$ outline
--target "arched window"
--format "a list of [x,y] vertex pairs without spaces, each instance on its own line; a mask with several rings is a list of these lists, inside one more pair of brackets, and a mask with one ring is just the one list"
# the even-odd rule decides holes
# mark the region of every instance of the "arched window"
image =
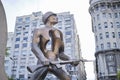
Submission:
[[104,27],[107,28],[108,28],[108,26],[107,22],[104,22]]
[[103,39],[102,33],[100,33],[99,36],[100,39]]
[[103,51],[104,47],[104,44],[101,44],[101,48]]

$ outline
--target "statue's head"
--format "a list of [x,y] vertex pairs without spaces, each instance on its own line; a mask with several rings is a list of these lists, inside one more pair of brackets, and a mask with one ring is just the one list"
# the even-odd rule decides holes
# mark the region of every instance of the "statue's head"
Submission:
[[44,24],[45,24],[49,21],[55,24],[59,22],[58,21],[57,14],[54,13],[49,11],[50,12],[47,12],[43,15],[42,20]]

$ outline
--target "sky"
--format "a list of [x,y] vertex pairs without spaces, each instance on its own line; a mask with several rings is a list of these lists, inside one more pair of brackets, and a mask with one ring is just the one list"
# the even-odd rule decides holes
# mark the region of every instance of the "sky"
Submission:
[[[92,31],[92,28],[91,17],[89,13],[89,6],[90,8],[89,0],[1,0],[3,4],[6,14],[8,30],[8,32],[14,32],[15,22],[17,16],[20,16],[32,14],[32,12],[36,12],[41,11],[44,13],[48,11],[51,11],[55,13],[68,12],[75,15],[74,16],[76,25],[78,34],[80,38],[80,44],[81,48],[82,56],[84,59],[93,60],[95,59],[94,55],[95,51],[95,47],[94,34]],[[86,62],[85,64],[85,68],[87,75],[87,80],[95,80],[94,70],[93,63],[91,62]]]

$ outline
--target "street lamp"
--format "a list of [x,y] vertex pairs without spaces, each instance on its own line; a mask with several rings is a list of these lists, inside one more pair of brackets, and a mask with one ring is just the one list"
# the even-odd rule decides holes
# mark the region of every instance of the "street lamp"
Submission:
[[11,57],[9,58],[13,61],[12,72],[12,78],[14,78],[14,72],[15,62],[13,58]]

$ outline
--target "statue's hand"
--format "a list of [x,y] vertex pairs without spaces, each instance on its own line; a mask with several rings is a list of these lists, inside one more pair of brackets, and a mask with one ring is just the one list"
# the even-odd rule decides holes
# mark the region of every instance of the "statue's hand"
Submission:
[[70,59],[69,56],[65,55],[64,53],[60,53],[59,56],[59,57],[61,60],[65,60],[65,61]]
[[73,61],[71,64],[71,65],[76,66],[79,64],[79,61]]

